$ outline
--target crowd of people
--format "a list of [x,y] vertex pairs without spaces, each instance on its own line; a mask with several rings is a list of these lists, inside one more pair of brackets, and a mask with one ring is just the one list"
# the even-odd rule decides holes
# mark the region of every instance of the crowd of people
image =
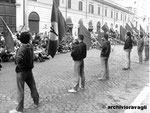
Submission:
[[[37,33],[35,35],[35,32],[32,36],[31,34],[31,42],[33,46],[34,50],[34,61],[39,61],[41,62],[46,61],[44,60],[51,58],[49,57],[51,56],[47,55],[48,43],[49,38],[48,35],[45,35]],[[0,54],[1,62],[6,62],[15,61],[15,56],[18,49],[21,45],[20,38],[20,33],[15,33],[13,37],[14,43],[14,52],[11,52],[7,51],[7,49],[5,45],[5,41],[3,35],[0,35]],[[59,47],[57,53],[65,53],[71,51],[71,48],[72,38],[68,38],[70,39],[63,40],[60,42]]]
[[[34,67],[33,63],[35,60],[44,61],[44,59],[48,59],[50,58],[47,54],[48,40],[48,36],[42,36],[38,34],[31,36],[31,33],[27,32],[23,32],[19,35],[15,35],[17,36],[15,40],[15,52],[17,53],[12,53],[5,51],[5,57],[1,50],[1,56],[2,62],[5,59],[14,59],[16,64],[16,68],[17,78],[16,83],[17,81],[18,97],[18,104],[15,110],[10,111],[10,113],[22,113],[24,108],[23,106],[24,102],[24,85],[26,82],[31,91],[31,95],[33,99],[35,107],[38,107],[39,103],[39,95],[36,86],[32,71],[33,67]],[[74,62],[74,72],[76,80],[75,79],[74,87],[71,89],[67,91],[73,93],[80,91],[78,90],[80,89],[84,90],[85,86],[84,63],[84,61],[85,57],[86,59],[87,53],[87,46],[84,42],[84,35],[79,35],[77,39],[73,40],[74,39],[70,38],[66,40],[62,40],[59,47],[58,52],[66,52],[71,51],[71,56]],[[98,45],[99,45],[101,52],[101,57],[100,55],[102,71],[102,76],[99,77],[98,80],[109,80],[109,57],[111,53],[111,45],[110,40],[112,37],[109,32],[104,32],[101,38],[101,39],[100,43],[97,39],[97,38],[93,39],[93,42]],[[139,63],[143,63],[143,59],[142,55],[144,48],[145,50],[145,61],[149,60],[149,34],[145,35],[141,32],[136,36],[137,42],[137,51],[139,58]],[[125,37],[124,50],[126,52],[127,66],[122,70],[127,70],[131,69],[131,62],[130,55],[132,51],[134,40],[133,36],[131,32],[127,32]],[[6,50],[5,47],[2,46],[0,47]]]
[[[43,34],[37,33],[35,35],[35,33],[31,35],[31,41],[34,48],[34,61],[44,62],[46,60],[51,58],[51,56],[49,55],[47,55],[48,43],[49,37],[47,33]],[[15,33],[13,38],[14,40],[14,46],[15,50],[16,51],[12,52],[7,51],[7,49],[5,45],[5,41],[3,35],[0,35],[0,62],[6,62],[15,61],[15,56],[17,51],[21,44],[19,37],[20,37],[19,33]],[[148,44],[149,46],[148,40],[149,34],[143,38],[139,38],[137,35],[133,35],[131,32],[131,36],[133,45],[138,45],[138,46],[140,49],[138,51],[139,59],[141,60],[142,55],[141,54],[143,50],[139,45],[144,45],[142,47],[146,46],[145,47],[145,53],[147,54],[148,48]],[[73,38],[74,39],[72,36],[68,36],[66,35],[60,43],[59,46],[57,53],[57,54],[62,53],[70,52],[72,49]],[[107,33],[109,37],[108,40],[110,41],[111,45],[122,44],[125,42],[125,39],[121,39],[121,38],[118,32],[110,29]],[[99,33],[95,33],[91,32],[91,43],[92,43],[90,48],[97,48],[97,42],[96,44],[98,37],[99,39],[98,34]],[[148,59],[148,55],[146,55],[146,58],[144,59]],[[2,67],[1,64],[0,67]],[[104,32],[103,35],[104,37]],[[113,47],[112,50],[114,49]],[[115,39],[117,40],[114,40]],[[142,41],[142,44],[141,43]]]
[[[46,57],[47,46],[48,42],[48,37],[49,37],[47,33],[44,34],[40,33],[34,33],[33,35],[32,33],[32,38],[31,40],[34,47],[35,55],[35,59],[33,60],[37,61],[38,60],[42,62],[43,61],[45,60],[39,60],[42,59],[48,59],[48,57]],[[16,33],[14,33],[13,37],[14,41],[14,45],[15,51],[13,53],[8,51],[7,50],[6,46],[5,45],[5,41],[3,36],[1,32],[0,36],[0,53],[1,61],[4,62],[14,61],[15,57],[15,54],[17,50],[20,46],[21,43],[20,42],[19,37],[20,33],[18,32]],[[73,37],[71,36],[65,36],[63,40],[60,42],[58,50],[58,53],[65,53],[71,51],[71,45],[73,41]],[[91,47],[92,48],[96,48],[96,46],[95,39],[98,38],[97,35],[92,35],[96,33],[91,32],[91,36],[94,36],[91,39],[92,44]],[[118,35],[114,34],[113,35],[111,31],[110,33],[111,35],[109,36],[116,37],[114,38],[118,39]],[[41,54],[38,54],[39,53]]]
[[[140,32],[137,36],[136,34],[137,44],[137,52],[139,59],[138,63],[140,63],[140,64],[144,62],[142,61],[146,61],[149,60],[149,34],[145,34],[142,32]],[[133,40],[132,36],[133,37],[131,33],[129,32],[127,32],[127,35],[124,46],[124,49],[126,53],[127,62],[127,66],[124,68],[122,69],[125,70],[129,70],[131,66],[131,59],[130,57],[133,46]],[[145,59],[143,59],[143,52],[145,48]]]

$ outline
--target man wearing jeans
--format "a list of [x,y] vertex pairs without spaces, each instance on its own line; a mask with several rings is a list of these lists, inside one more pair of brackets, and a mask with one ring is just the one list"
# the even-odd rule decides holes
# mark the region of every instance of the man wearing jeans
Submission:
[[35,82],[32,71],[33,67],[34,67],[33,62],[33,48],[30,43],[30,40],[31,36],[29,32],[23,32],[22,34],[21,32],[20,40],[22,44],[18,51],[16,55],[16,64],[17,64],[16,68],[17,78],[16,76],[17,86],[18,100],[18,104],[15,110],[12,110],[8,113],[22,113],[24,108],[24,87],[25,81],[29,87],[31,91],[31,95],[33,99],[35,107],[37,107],[39,103],[39,95],[37,91]]
[[86,45],[83,41],[84,37],[83,35],[79,35],[78,40],[79,43],[75,45],[74,45],[71,55],[74,61],[74,70],[75,82],[75,86],[71,89],[67,91],[70,92],[77,92],[79,88],[80,82],[81,80],[81,89],[84,89],[85,85],[85,81],[84,70],[84,58],[86,58],[86,53],[87,55],[86,49]]
[[127,39],[125,40],[124,49],[125,53],[126,51],[127,63],[127,67],[124,67],[123,70],[129,70],[131,67],[131,60],[130,56],[133,45],[133,41],[131,37],[131,33],[129,32],[127,32]]
[[108,80],[109,78],[109,70],[108,61],[111,49],[111,46],[109,41],[108,40],[108,34],[104,34],[104,36],[102,44],[100,45],[101,49],[101,63],[103,71],[102,73],[102,77],[98,78],[100,80]]

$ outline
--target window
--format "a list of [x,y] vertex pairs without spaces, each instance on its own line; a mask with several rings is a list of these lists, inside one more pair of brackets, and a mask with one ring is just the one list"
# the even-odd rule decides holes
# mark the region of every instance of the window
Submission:
[[83,8],[83,4],[80,0],[79,2],[79,11],[82,11],[83,10],[82,6]]
[[9,22],[9,18],[10,17],[6,16],[6,23],[9,24],[11,24]]
[[113,11],[111,11],[111,18],[113,18]]
[[105,15],[107,18],[107,9],[105,9]]
[[130,17],[128,17],[128,21],[130,21]]
[[0,2],[4,2],[11,3],[16,3],[16,0],[0,0]]
[[121,13],[121,20],[123,20],[123,17],[122,19],[123,15]]
[[16,3],[16,0],[11,0],[11,3]]
[[16,18],[14,17],[12,17],[12,23],[15,24],[16,24]]
[[91,4],[89,4],[89,13],[93,14],[94,12],[94,6]]
[[71,0],[68,0],[68,8],[71,9]]
[[125,22],[126,20],[126,14],[125,16]]
[[3,31],[3,27],[1,25],[0,27],[0,31]]
[[100,7],[98,7],[98,15],[100,15]]
[[116,14],[116,20],[118,20],[118,11]]
[[9,17],[9,24],[12,24],[12,17]]

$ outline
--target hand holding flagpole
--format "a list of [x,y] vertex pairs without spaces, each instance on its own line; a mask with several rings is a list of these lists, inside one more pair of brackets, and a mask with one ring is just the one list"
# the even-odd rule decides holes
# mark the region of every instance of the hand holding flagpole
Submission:
[[96,43],[101,47],[101,45],[98,40],[99,39],[95,38],[96,39]]
[[54,33],[57,37],[58,35],[55,31],[53,26],[51,27],[49,28],[51,28],[50,32]]

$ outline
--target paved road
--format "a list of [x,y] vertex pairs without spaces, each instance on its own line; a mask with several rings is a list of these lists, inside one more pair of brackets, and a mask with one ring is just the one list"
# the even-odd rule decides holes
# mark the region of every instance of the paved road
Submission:
[[[114,51],[111,53],[109,62],[110,66],[110,81],[98,81],[97,78],[101,76],[100,71],[101,71],[100,58],[100,52],[95,49],[88,51],[88,54],[85,63],[86,86],[84,91],[80,91],[77,93],[69,93],[66,91],[73,86],[73,62],[71,58],[69,53],[58,55],[56,55],[54,59],[47,60],[46,62],[35,62],[35,67],[33,71],[40,97],[40,107],[36,109],[32,107],[33,102],[30,96],[30,92],[29,88],[25,85],[25,113],[123,113],[124,110],[116,110],[106,108],[112,105],[130,105],[135,98],[138,94],[149,81],[149,63],[145,61],[142,65],[135,62],[138,61],[136,47],[134,47],[131,56],[132,64],[132,69],[128,71],[123,71],[122,69],[125,65],[125,58],[123,48],[123,46],[116,46]],[[0,74],[0,113],[8,113],[9,110],[15,108],[16,104],[16,99],[17,95],[16,90],[16,76],[14,71],[15,67],[14,63],[3,63],[3,68]]]

